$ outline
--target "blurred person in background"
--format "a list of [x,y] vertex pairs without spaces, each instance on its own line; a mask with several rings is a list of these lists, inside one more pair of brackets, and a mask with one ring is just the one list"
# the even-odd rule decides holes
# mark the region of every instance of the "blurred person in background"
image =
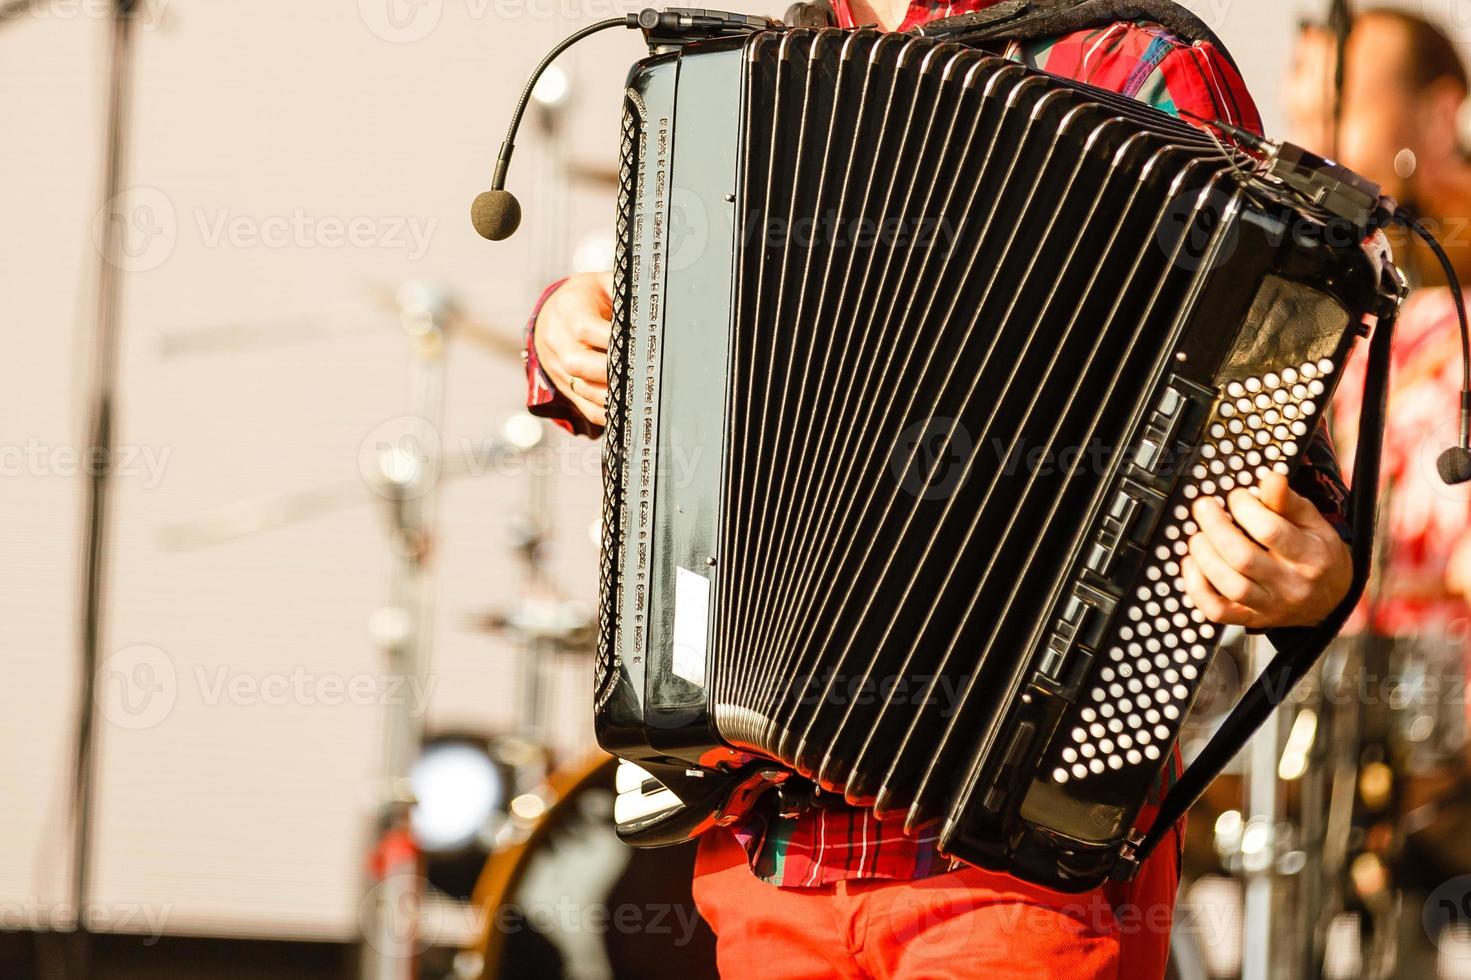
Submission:
[[[1459,142],[1457,120],[1467,96],[1467,75],[1454,45],[1440,30],[1418,16],[1378,8],[1357,15],[1347,40],[1337,141],[1333,140],[1333,35],[1325,29],[1306,27],[1300,38],[1286,94],[1291,140],[1337,160],[1383,186],[1384,192],[1410,208],[1441,241],[1463,282],[1471,282],[1471,165]],[[1471,487],[1446,487],[1436,476],[1435,460],[1442,445],[1454,441],[1445,409],[1458,401],[1461,382],[1459,340],[1455,312],[1440,266],[1423,244],[1394,228],[1396,261],[1413,287],[1396,329],[1383,465],[1387,494],[1372,630],[1391,636],[1455,629],[1468,615],[1467,597],[1471,595]],[[1348,367],[1335,402],[1335,429],[1346,466],[1351,468],[1359,414],[1365,351],[1360,350]]]
[[[1471,666],[1471,485],[1447,486],[1437,476],[1436,457],[1457,436],[1446,409],[1457,402],[1462,381],[1460,343],[1455,309],[1441,266],[1424,244],[1397,227],[1389,230],[1397,263],[1410,281],[1412,292],[1401,312],[1392,349],[1391,383],[1383,452],[1379,551],[1365,601],[1348,630],[1357,631],[1368,684],[1397,683],[1404,699],[1391,720],[1375,720],[1373,703],[1365,703],[1361,753],[1371,752],[1376,738],[1395,769],[1397,789],[1382,800],[1360,800],[1375,819],[1410,834],[1398,876],[1404,884],[1440,882],[1450,875],[1471,872],[1471,764],[1467,742],[1465,678]],[[1468,92],[1466,68],[1447,34],[1420,17],[1396,10],[1374,9],[1357,14],[1346,40],[1337,131],[1333,122],[1336,37],[1326,28],[1306,27],[1300,36],[1286,94],[1291,139],[1368,177],[1412,211],[1442,243],[1462,283],[1471,283],[1471,170],[1458,127]],[[1334,429],[1345,465],[1352,467],[1367,352],[1361,347],[1347,366],[1333,407]]]
[[[704,834],[693,885],[696,904],[717,935],[719,967],[723,975],[774,977],[1002,977],[1146,978],[1163,976],[1180,861],[1178,826],[1131,882],[1114,882],[1084,895],[1064,895],[1012,877],[956,864],[939,853],[934,830],[911,837],[865,810],[840,804],[784,816],[770,793],[731,826]],[[1349,551],[1334,528],[1342,523],[1343,489],[1326,435],[1318,434],[1308,450],[1309,462],[1290,486],[1282,477],[1266,481],[1260,499],[1242,491],[1230,500],[1235,523],[1214,501],[1196,511],[1203,532],[1194,536],[1184,571],[1193,600],[1212,620],[1262,627],[1318,623],[1347,592]],[[1007,57],[1061,76],[1084,80],[1189,119],[1222,120],[1260,133],[1261,125],[1252,100],[1229,58],[1208,42],[1189,43],[1146,21],[1122,21],[1006,49]],[[588,274],[555,284],[545,292],[528,326],[527,373],[530,410],[583,435],[598,436],[604,422],[611,309],[609,276]],[[991,0],[964,0],[946,5],[922,0],[835,0],[833,12],[837,27],[876,23],[891,30],[989,7]],[[1172,781],[1180,763],[1177,754],[1163,777]],[[1259,546],[1240,527],[1274,543]],[[1139,825],[1152,821],[1151,804]]]

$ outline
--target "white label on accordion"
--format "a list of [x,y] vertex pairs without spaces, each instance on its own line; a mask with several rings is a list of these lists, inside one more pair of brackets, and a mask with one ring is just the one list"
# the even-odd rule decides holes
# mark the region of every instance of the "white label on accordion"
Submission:
[[705,668],[707,651],[710,583],[704,576],[677,566],[676,572],[672,662],[672,672],[679,677],[701,687],[705,687]]

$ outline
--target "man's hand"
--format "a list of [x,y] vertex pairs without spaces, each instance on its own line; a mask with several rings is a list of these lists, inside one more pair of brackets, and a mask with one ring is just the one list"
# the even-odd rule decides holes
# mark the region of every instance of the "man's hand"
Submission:
[[1188,594],[1204,615],[1217,623],[1259,628],[1314,625],[1322,620],[1346,595],[1353,576],[1349,548],[1310,502],[1290,489],[1286,477],[1271,472],[1261,479],[1257,496],[1244,489],[1233,490],[1227,499],[1230,515],[1212,498],[1199,499],[1191,509],[1199,530],[1189,540],[1189,555],[1182,563],[1182,574]]
[[553,383],[585,418],[598,425],[606,425],[607,371],[607,352],[610,340],[612,307],[611,301],[612,273],[584,273],[572,277],[549,296],[540,310],[534,329],[534,342],[538,361]]

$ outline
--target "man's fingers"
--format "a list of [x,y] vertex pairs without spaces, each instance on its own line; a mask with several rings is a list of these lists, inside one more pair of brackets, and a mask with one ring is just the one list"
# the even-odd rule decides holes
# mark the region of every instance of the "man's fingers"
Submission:
[[574,387],[575,392],[580,398],[593,403],[600,407],[606,407],[608,386],[591,382],[578,378]]
[[[583,385],[578,384],[574,390],[567,393],[569,399],[580,414],[593,423],[599,425],[606,425],[606,414],[603,402],[596,401],[584,394]],[[604,393],[607,389],[602,389]]]
[[1186,557],[1181,564],[1181,571],[1187,593],[1197,608],[1211,621],[1225,625],[1252,626],[1256,618],[1252,610],[1229,600],[1217,592],[1191,557]]
[[1265,551],[1242,531],[1214,498],[1204,498],[1197,501],[1192,510],[1201,532],[1209,541],[1214,551],[1225,563],[1245,577],[1259,583],[1269,582],[1276,567]]
[[1305,559],[1314,541],[1304,530],[1245,490],[1236,489],[1228,497],[1231,516],[1236,524],[1257,543],[1288,561],[1296,562]]
[[1189,544],[1189,554],[1198,570],[1202,573],[1215,592],[1228,601],[1253,609],[1268,608],[1272,601],[1271,593],[1261,584],[1248,577],[1223,558],[1204,532],[1191,536]]
[[590,298],[592,309],[587,312],[595,313],[597,318],[607,322],[611,320],[612,312],[612,272],[608,272],[586,276],[588,285],[584,295]]
[[1317,529],[1326,523],[1316,508],[1307,500],[1293,491],[1286,476],[1275,472],[1268,472],[1259,480],[1257,499],[1267,508],[1300,527],[1311,529]]
[[605,386],[607,382],[607,356],[605,352],[592,350],[585,348],[575,348],[564,352],[559,367],[570,377],[576,377],[589,384]]
[[572,329],[573,338],[585,347],[604,352],[608,351],[611,335],[611,320],[594,316],[582,316],[575,320]]

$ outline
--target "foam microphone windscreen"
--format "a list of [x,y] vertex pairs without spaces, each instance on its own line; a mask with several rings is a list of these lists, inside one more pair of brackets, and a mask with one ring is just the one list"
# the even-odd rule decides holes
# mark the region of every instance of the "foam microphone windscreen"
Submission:
[[515,196],[504,190],[490,190],[477,195],[472,204],[471,211],[472,222],[477,232],[487,240],[500,241],[512,236],[519,226],[521,215],[521,208]]
[[1454,446],[1447,449],[1438,457],[1437,468],[1440,478],[1448,485],[1460,484],[1471,480],[1471,451],[1459,446]]

